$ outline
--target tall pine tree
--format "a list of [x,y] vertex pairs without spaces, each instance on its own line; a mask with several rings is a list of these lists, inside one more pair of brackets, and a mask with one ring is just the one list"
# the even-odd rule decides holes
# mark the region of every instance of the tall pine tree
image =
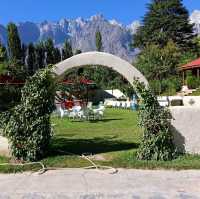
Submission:
[[31,43],[28,45],[27,52],[27,56],[26,61],[28,72],[31,76],[32,75],[36,72],[37,69],[36,66],[36,62],[35,49],[34,45]]
[[39,68],[44,68],[45,66],[44,60],[45,54],[45,47],[43,42],[41,42],[35,45],[35,49],[36,63],[35,63],[38,69]]
[[47,65],[51,64],[55,64],[54,55],[54,44],[52,39],[50,38],[48,39],[44,42],[44,43],[46,55],[47,56],[46,59],[46,63]]
[[7,58],[7,52],[6,47],[1,44],[1,40],[0,42],[0,63],[7,61],[8,56]]
[[23,42],[22,47],[22,64],[25,65],[25,61],[27,52],[27,47]]
[[102,37],[100,31],[97,31],[95,35],[96,43],[96,47],[97,51],[100,51],[98,52],[102,51]]
[[3,74],[5,74],[7,71],[7,64],[5,64],[7,60],[7,51],[5,47],[5,46],[2,45],[0,40],[0,75]]
[[63,47],[62,52],[62,60],[68,59],[69,58],[73,56],[73,53],[71,44],[66,40]]
[[61,54],[59,48],[54,48],[54,64],[55,64],[61,61]]
[[13,60],[14,60],[21,63],[22,61],[22,53],[21,42],[18,32],[17,26],[13,23],[9,23],[7,27],[8,37],[8,49],[9,55],[12,61]]
[[[15,105],[20,101],[20,88],[17,86],[6,84],[1,84],[0,87],[0,113],[3,111],[7,111],[8,109],[13,107]],[[4,75],[6,76],[10,75],[11,77],[15,77],[16,75],[17,74],[12,72],[14,71],[8,66],[8,59],[6,47],[1,44],[1,41],[0,43],[0,75]]]
[[193,44],[194,35],[193,32],[193,25],[189,23],[189,14],[187,10],[184,6],[181,0],[154,0],[147,6],[148,10],[143,20],[143,24],[138,30],[134,38],[134,47],[144,48],[147,44],[153,44],[158,45],[162,47],[166,45],[169,40],[171,40],[181,49],[190,49],[194,47]]

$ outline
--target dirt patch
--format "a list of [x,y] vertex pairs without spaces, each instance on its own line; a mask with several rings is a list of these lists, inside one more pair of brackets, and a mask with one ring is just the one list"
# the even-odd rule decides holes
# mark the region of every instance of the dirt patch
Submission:
[[89,156],[90,159],[100,161],[108,161],[108,160],[105,156],[100,154],[96,154],[96,155]]

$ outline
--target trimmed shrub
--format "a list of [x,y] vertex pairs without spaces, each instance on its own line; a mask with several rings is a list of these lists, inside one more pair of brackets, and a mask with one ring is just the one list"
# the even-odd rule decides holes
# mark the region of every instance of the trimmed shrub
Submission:
[[150,88],[151,88],[153,92],[157,95],[160,95],[161,94],[163,90],[162,89],[162,84],[160,80],[153,80],[149,81]]
[[50,121],[50,115],[54,109],[55,86],[54,79],[52,75],[51,70],[48,68],[39,71],[27,81],[22,91],[21,104],[13,108],[10,113],[10,117],[4,129],[4,133],[8,138],[11,144],[11,149],[12,155],[18,159],[31,161],[39,159],[44,156],[50,141],[52,135],[52,131]]
[[194,89],[198,88],[200,84],[200,80],[196,77],[191,75],[188,75],[186,80],[187,84],[190,89]]
[[181,90],[182,83],[180,78],[178,77],[173,77],[163,80],[162,81],[162,93],[166,95],[175,95],[176,93],[177,92]]
[[167,95],[175,95],[177,91],[180,91],[181,90],[182,82],[181,84],[181,79],[178,77],[172,77],[167,79],[161,80],[152,80],[149,82],[151,90],[152,90],[154,94],[158,95],[162,94]]

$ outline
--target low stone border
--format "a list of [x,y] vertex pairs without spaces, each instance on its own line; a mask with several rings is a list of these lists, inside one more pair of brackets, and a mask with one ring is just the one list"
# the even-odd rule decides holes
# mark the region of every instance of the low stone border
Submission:
[[9,145],[8,139],[2,136],[0,136],[0,155],[4,156],[8,156],[9,158],[10,154]]

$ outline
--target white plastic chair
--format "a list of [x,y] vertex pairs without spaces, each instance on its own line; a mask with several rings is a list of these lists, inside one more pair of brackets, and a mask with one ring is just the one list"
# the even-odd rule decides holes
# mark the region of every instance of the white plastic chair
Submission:
[[86,117],[83,110],[82,110],[78,112],[77,115],[79,119],[85,119]]
[[126,102],[122,101],[124,102],[121,102],[121,107],[124,109],[126,109]]
[[117,108],[117,102],[116,101],[112,101],[112,106],[113,108]]
[[81,110],[81,106],[73,106],[72,109],[74,112],[79,112]]
[[62,107],[59,108],[61,118],[65,117],[64,116],[64,115],[68,115],[69,114],[68,110],[62,109]]
[[89,109],[93,108],[92,107],[92,102],[88,102],[87,107]]
[[127,109],[130,109],[131,105],[130,101],[127,101],[126,104]]
[[73,109],[71,112],[70,110],[68,117],[73,119],[74,120],[76,118],[77,114]]
[[105,109],[105,106],[104,105],[100,105],[99,108],[95,109],[92,109],[92,110],[94,114],[95,119],[101,119],[103,117]]
[[80,109],[82,109],[81,106],[74,106],[73,105],[72,110],[69,114],[69,118],[76,119],[76,118],[80,118],[80,119],[84,117],[84,112]]

